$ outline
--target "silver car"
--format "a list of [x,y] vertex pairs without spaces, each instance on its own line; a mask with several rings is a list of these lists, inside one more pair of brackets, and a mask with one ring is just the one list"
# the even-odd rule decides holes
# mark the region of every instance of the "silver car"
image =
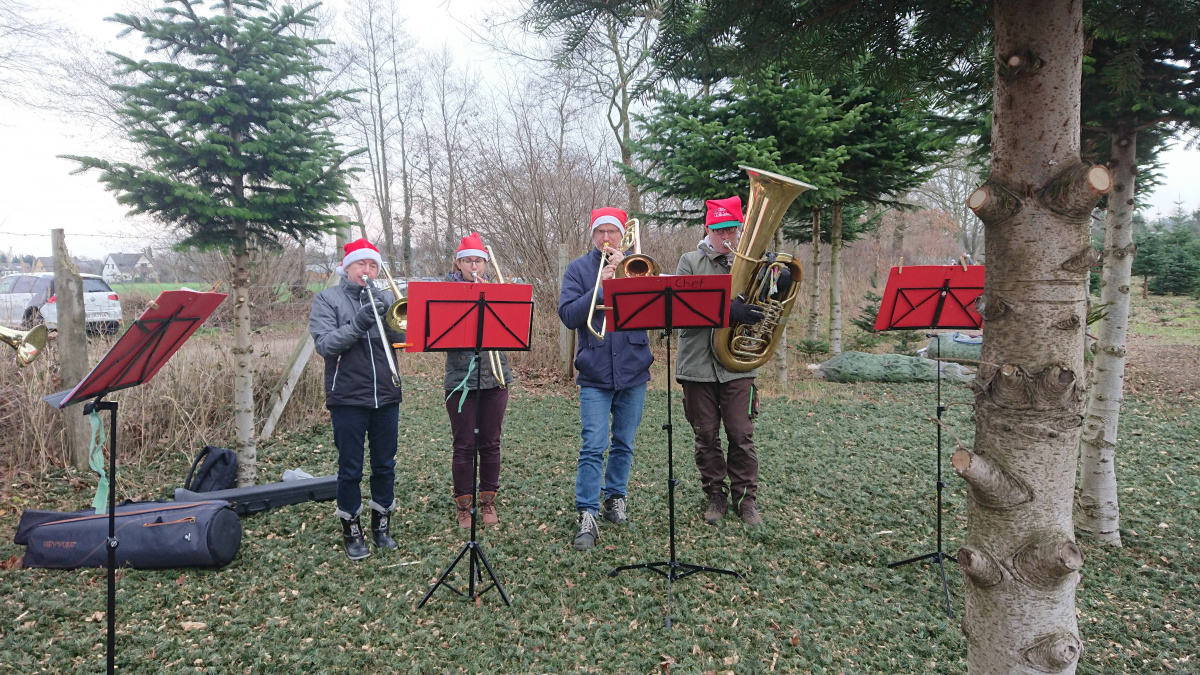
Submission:
[[[19,274],[0,278],[0,324],[27,329],[44,322],[49,330],[57,329],[57,308],[53,273],[36,273],[32,274]],[[122,311],[118,296],[100,275],[81,274],[84,290],[84,304],[87,324],[89,332],[115,333],[121,327]]]

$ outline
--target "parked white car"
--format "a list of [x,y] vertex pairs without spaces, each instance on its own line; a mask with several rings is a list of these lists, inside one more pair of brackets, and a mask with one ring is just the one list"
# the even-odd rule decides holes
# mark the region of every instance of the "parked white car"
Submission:
[[[57,306],[52,272],[51,273],[20,274],[0,278],[0,324],[26,329],[44,322],[49,330],[57,329]],[[100,275],[82,274],[85,312],[89,332],[115,333],[121,327],[122,311],[118,296]]]

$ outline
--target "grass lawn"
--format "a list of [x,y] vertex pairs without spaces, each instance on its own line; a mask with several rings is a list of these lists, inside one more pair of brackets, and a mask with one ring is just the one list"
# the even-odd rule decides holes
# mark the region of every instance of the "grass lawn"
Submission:
[[[394,533],[401,547],[353,564],[342,553],[332,503],[287,507],[246,519],[242,550],[225,570],[122,571],[118,591],[119,665],[130,673],[568,673],[965,673],[966,644],[957,622],[944,616],[938,568],[920,564],[888,571],[886,563],[934,550],[933,388],[929,385],[846,385],[806,382],[816,396],[764,398],[756,435],[761,467],[760,505],[767,527],[748,530],[732,515],[716,527],[705,526],[689,431],[676,393],[674,413],[679,560],[741,571],[744,579],[698,574],[674,584],[670,631],[664,629],[666,582],[644,570],[607,576],[615,565],[667,558],[666,409],[661,389],[649,396],[630,483],[631,529],[602,528],[600,545],[587,553],[573,551],[573,486],[578,437],[577,399],[572,389],[515,390],[506,421],[499,530],[482,532],[480,542],[515,604],[507,609],[493,590],[476,606],[441,588],[421,611],[414,606],[465,540],[454,524],[446,416],[438,379],[410,377],[405,382]],[[1197,554],[1200,412],[1186,400],[1130,398],[1121,422],[1125,443],[1119,456],[1124,548],[1112,550],[1081,541],[1086,560],[1078,604],[1085,651],[1079,673],[1200,672],[1200,558]],[[62,571],[7,569],[0,572],[0,672],[93,673],[103,671],[105,582],[101,570]],[[92,477],[61,471],[16,480],[0,505],[0,560],[24,553],[10,541],[21,508],[85,508],[95,487]],[[301,467],[316,475],[334,472],[335,452],[327,425],[274,441],[259,449],[261,480],[276,480],[285,468]],[[118,478],[121,498],[168,497],[186,472],[187,458],[174,452],[157,465],[127,468]],[[965,487],[946,465],[945,549],[955,551],[965,535]],[[967,444],[974,430],[968,406],[952,406],[946,414],[947,425]],[[962,615],[961,574],[947,569],[956,618]],[[968,401],[967,389],[949,388],[946,399]],[[945,436],[947,459],[955,440]]]
[[159,292],[167,290],[176,290],[180,288],[187,287],[192,289],[206,291],[211,284],[202,282],[180,283],[157,283],[148,282],[144,283],[116,283],[109,285],[117,294],[134,292],[150,296],[156,296]]

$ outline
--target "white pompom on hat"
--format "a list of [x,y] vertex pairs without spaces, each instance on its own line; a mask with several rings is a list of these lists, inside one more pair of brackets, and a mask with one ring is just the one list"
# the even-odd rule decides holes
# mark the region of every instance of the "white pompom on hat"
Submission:
[[382,266],[382,258],[377,248],[364,238],[361,238],[348,243],[343,247],[345,254],[342,263],[335,271],[339,276],[346,277],[347,275],[345,268],[357,261],[367,259],[374,260],[378,265]]

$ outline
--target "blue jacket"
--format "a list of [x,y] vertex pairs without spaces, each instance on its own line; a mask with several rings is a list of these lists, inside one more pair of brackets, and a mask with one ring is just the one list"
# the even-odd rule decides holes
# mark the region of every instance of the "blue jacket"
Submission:
[[[575,362],[577,373],[576,383],[582,386],[609,389],[624,389],[643,384],[650,380],[649,368],[653,360],[645,331],[612,331],[610,326],[603,341],[596,339],[585,326],[601,256],[600,251],[594,248],[588,253],[572,261],[567,267],[561,286],[558,312],[563,324],[577,332],[577,348]],[[592,325],[599,330],[603,314],[597,311]],[[602,287],[596,301],[603,302]]]

